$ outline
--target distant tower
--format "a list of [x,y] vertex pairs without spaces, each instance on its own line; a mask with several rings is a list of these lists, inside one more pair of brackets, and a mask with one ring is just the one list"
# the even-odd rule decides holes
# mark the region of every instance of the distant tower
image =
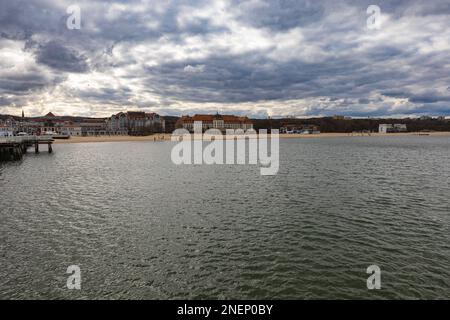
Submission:
[[19,131],[21,131],[21,132],[25,130],[23,129],[24,125],[24,111],[22,108],[22,115],[21,119],[19,123]]

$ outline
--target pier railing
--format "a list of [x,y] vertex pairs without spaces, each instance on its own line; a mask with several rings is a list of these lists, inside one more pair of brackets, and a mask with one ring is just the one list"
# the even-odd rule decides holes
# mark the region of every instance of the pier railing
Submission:
[[26,143],[45,142],[52,142],[55,140],[51,137],[53,136],[48,136],[42,135],[44,136],[24,136],[4,137],[0,137],[0,143]]
[[17,136],[15,137],[6,137],[0,138],[0,161],[20,160],[25,153],[26,153],[28,148],[34,145],[36,155],[39,152],[39,144],[47,144],[49,153],[53,153],[52,145],[54,141],[53,136]]

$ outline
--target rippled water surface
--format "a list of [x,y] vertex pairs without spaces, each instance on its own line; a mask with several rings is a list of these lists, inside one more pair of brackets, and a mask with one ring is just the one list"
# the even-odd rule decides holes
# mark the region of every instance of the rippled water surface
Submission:
[[[170,161],[171,142],[100,143],[56,145],[53,154],[28,154],[21,162],[0,164],[0,299],[29,298],[145,298],[298,299],[321,298],[450,298],[450,139],[445,137],[355,137],[341,138],[285,139],[280,142],[280,170],[277,176],[260,176],[258,166],[175,166]],[[69,265],[80,265],[82,274],[82,291],[66,290],[66,270]],[[366,290],[366,268],[372,264],[380,265],[382,290]]]

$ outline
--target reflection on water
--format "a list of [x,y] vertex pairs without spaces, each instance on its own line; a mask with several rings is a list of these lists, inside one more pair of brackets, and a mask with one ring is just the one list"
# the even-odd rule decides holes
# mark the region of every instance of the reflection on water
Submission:
[[[287,139],[280,142],[280,170],[277,176],[260,176],[258,166],[174,166],[170,160],[172,142],[100,143],[57,145],[53,154],[29,154],[20,162],[0,165],[0,298],[256,298],[260,299],[283,298],[450,298],[450,199],[450,140],[445,137],[397,137],[391,138],[356,137],[348,138]],[[380,265],[382,272],[382,290],[368,291],[366,285],[366,268],[372,264]],[[66,290],[66,267],[79,264],[82,274],[82,291]]]

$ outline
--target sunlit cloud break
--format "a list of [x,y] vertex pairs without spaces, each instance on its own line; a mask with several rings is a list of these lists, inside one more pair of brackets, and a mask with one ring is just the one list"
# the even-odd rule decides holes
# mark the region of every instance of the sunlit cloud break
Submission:
[[447,0],[425,1],[318,1],[272,0],[228,1],[216,0],[194,1],[98,1],[0,0],[0,113],[19,114],[23,108],[27,115],[41,115],[51,111],[60,115],[108,116],[123,110],[142,109],[169,115],[216,112],[246,115],[251,117],[284,116],[310,117],[339,114],[357,117],[379,117],[433,115],[450,115],[450,4]]

